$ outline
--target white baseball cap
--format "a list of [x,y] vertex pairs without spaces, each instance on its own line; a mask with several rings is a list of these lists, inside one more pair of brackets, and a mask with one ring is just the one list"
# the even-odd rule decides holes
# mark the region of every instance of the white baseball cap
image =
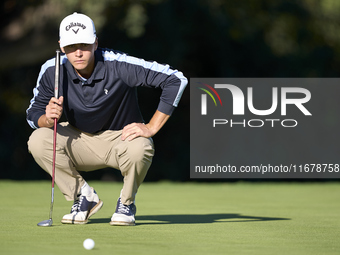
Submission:
[[83,14],[78,13],[74,12],[74,13],[66,17],[61,21],[60,26],[59,32],[60,42],[60,47],[64,47],[69,45],[81,43],[92,44],[96,41],[96,33],[95,26],[91,18]]

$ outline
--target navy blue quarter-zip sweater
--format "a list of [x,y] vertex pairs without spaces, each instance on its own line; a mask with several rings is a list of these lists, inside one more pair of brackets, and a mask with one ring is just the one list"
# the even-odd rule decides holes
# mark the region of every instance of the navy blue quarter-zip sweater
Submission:
[[[90,78],[85,80],[77,74],[73,67],[67,59],[66,55],[61,55],[60,79],[59,96],[64,96],[64,113],[69,123],[73,126],[85,132],[92,133],[107,130],[120,130],[126,125],[135,122],[143,122],[138,103],[136,91],[136,87],[143,86],[162,89],[158,110],[166,114],[170,115],[178,103],[187,84],[187,80],[180,71],[171,69],[170,66],[148,61],[138,58],[132,57],[120,52],[112,50],[98,48],[95,52],[95,68]],[[38,120],[45,112],[46,106],[54,95],[55,59],[49,59],[42,67],[37,82],[36,86],[33,91],[34,95],[26,112],[29,125],[33,128],[39,128],[38,124]]]

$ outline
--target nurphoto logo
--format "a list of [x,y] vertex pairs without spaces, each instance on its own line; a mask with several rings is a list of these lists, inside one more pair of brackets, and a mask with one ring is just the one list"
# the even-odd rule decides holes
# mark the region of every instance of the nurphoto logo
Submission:
[[[267,98],[271,101],[271,106],[266,109],[257,109],[254,105],[254,98],[253,87],[247,87],[247,91],[246,96],[244,93],[238,86],[230,84],[214,84],[214,86],[199,82],[196,82],[204,86],[197,87],[205,93],[201,94],[201,115],[208,115],[208,99],[207,95],[209,95],[215,106],[219,106],[223,107],[222,100],[219,91],[227,90],[232,98],[232,114],[235,116],[245,115],[245,106],[251,114],[258,116],[268,116],[280,110],[280,116],[287,116],[287,106],[292,105],[298,109],[304,116],[312,116],[311,112],[306,108],[305,104],[311,100],[311,93],[308,89],[299,87],[271,87],[271,98]],[[217,119],[213,119],[213,127],[220,125],[224,125],[228,124],[232,127],[237,125],[245,127],[247,126],[252,127],[263,127],[267,123],[274,127],[276,122],[280,122],[282,127],[295,127],[298,125],[298,121],[294,119],[278,119],[274,118],[241,120],[241,122],[237,121],[237,122],[232,119],[219,118]],[[290,97],[290,95],[294,95],[294,97]],[[209,111],[213,111],[213,109],[209,109]]]
[[337,135],[340,128],[340,101],[337,97],[340,93],[340,78],[215,78],[190,78],[190,178],[235,178],[240,179],[303,178],[340,178],[339,168],[340,164],[339,159],[340,150]]

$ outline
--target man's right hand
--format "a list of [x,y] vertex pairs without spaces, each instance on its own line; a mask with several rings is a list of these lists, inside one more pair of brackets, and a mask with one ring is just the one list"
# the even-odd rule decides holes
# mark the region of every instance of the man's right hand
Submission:
[[57,99],[53,97],[51,99],[46,107],[45,114],[40,117],[38,121],[39,128],[40,127],[52,127],[54,124],[54,119],[55,119],[59,120],[62,115],[63,109],[63,98],[62,96]]

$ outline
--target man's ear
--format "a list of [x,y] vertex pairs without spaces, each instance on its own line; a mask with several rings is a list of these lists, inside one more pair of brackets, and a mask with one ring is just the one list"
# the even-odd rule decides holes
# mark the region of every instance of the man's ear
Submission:
[[[65,48],[61,47],[60,48],[63,54],[64,53],[65,53],[64,49]],[[59,45],[60,47],[60,41],[58,41]]]

